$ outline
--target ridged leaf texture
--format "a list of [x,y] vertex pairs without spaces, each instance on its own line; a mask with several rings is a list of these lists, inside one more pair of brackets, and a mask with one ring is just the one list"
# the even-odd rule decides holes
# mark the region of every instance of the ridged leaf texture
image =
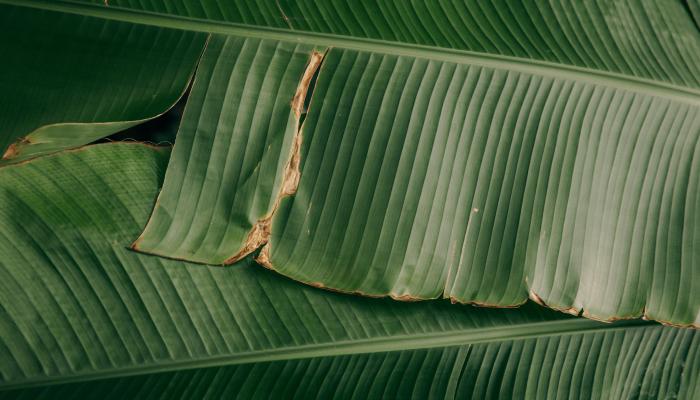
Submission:
[[167,150],[136,144],[102,144],[0,169],[0,348],[0,398],[208,398],[349,397],[495,397],[509,394],[515,397],[557,396],[579,398],[602,397],[691,397],[699,393],[700,341],[697,331],[663,327],[637,321],[606,324],[568,316],[530,304],[519,309],[500,310],[459,307],[441,302],[404,303],[334,294],[306,287],[244,262],[235,268],[208,267],[139,254],[125,247],[146,220],[164,173]]
[[[565,312],[608,321],[641,317],[688,328],[700,325],[699,272],[700,36],[697,1],[398,1],[282,1],[0,0],[1,44],[8,55],[1,78],[0,143],[7,159],[0,168],[0,398],[695,398],[700,397],[700,340],[697,332],[638,320],[605,324],[544,309],[534,302]],[[28,160],[58,150],[76,147],[162,114],[182,95],[202,54],[173,150],[139,144],[102,144]],[[335,291],[402,300],[435,300],[408,303],[321,291],[294,281]],[[518,309],[488,309],[449,304],[462,303]]]
[[522,304],[528,296],[556,308],[601,319],[644,317],[685,325],[698,324],[700,282],[692,277],[700,273],[700,252],[695,244],[700,234],[700,139],[700,114],[696,103],[685,103],[615,87],[509,71],[331,49],[322,66],[302,133],[301,180],[296,194],[283,202],[271,225],[272,239],[263,253],[268,266],[299,280],[344,291],[412,299],[449,298],[457,302],[507,306]]
[[[308,112],[300,128],[292,104],[312,52],[310,46],[297,57],[287,55],[299,46],[279,41],[216,36],[203,59],[165,183],[152,219],[133,248],[150,253],[210,264],[230,263],[271,238],[258,260],[266,266],[302,282],[341,291],[406,300],[446,297],[456,302],[496,306],[517,306],[529,298],[560,310],[602,320],[643,317],[681,326],[696,326],[700,313],[697,276],[698,195],[697,150],[700,125],[697,95],[648,82],[596,77],[588,73],[500,61],[455,62],[332,48],[327,53],[309,95]],[[301,161],[299,188],[285,191],[288,165],[296,155]],[[297,133],[302,145],[294,148]]]
[[[177,137],[177,141],[164,186],[146,229],[132,247],[140,251],[185,260],[222,264],[242,251],[250,232],[262,217],[271,213],[284,182],[284,172],[299,126],[299,117],[293,111],[291,105],[306,66],[311,60],[313,48],[305,45],[216,35],[211,38],[201,62]],[[247,249],[248,253],[260,245]]]
[[206,41],[206,34],[122,22],[20,7],[0,5],[0,23],[3,33],[0,38],[3,60],[0,70],[0,165],[5,165],[63,149],[81,146],[154,117],[168,110],[184,93]]
[[602,398],[621,399],[695,398],[699,394],[697,377],[699,340],[696,334],[654,327],[641,331],[600,333],[428,349],[353,355],[236,365],[110,379],[12,391],[0,394],[0,399],[82,399],[89,398],[112,399],[134,398],[145,399],[237,398],[246,399],[282,398],[305,399],[313,398],[356,399],[412,398],[421,399],[553,398],[584,399]]
[[[138,0],[110,0],[106,7],[131,9],[218,22],[227,22],[305,32],[319,33],[474,52],[567,65],[587,69],[605,71],[696,88],[700,85],[700,48],[697,25],[698,11],[697,0],[684,1],[670,0],[622,0],[556,1],[530,0],[511,2],[468,0],[403,1],[399,0],[362,0],[351,2],[327,0],[236,0],[232,1],[210,0],[174,0],[166,2]],[[82,0],[104,6],[103,0]]]

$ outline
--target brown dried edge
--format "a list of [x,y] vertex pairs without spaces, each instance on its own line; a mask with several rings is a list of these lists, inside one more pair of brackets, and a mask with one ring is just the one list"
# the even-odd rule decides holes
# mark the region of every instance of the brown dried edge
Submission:
[[[700,329],[700,325],[696,324],[678,324],[650,317],[645,306],[640,314],[627,316],[620,316],[605,318],[594,315],[584,310],[580,310],[574,307],[561,307],[548,304],[533,290],[529,289],[528,297],[521,302],[510,304],[505,304],[489,303],[477,301],[464,301],[451,296],[442,298],[449,299],[452,304],[469,305],[477,307],[502,309],[517,308],[525,304],[529,299],[541,306],[557,311],[575,316],[606,323],[612,323],[618,321],[640,319],[657,322],[665,326],[680,328]],[[308,281],[304,281],[280,272],[275,269],[271,262],[269,253],[270,247],[269,243],[262,248],[255,261],[266,268],[301,283],[317,288],[332,292],[353,295],[358,295],[371,298],[390,298],[398,301],[411,302],[429,300],[435,300],[440,297],[421,297],[408,294],[398,294],[394,293],[384,294],[370,294],[359,291],[346,290],[329,287],[320,282]],[[527,284],[527,277],[525,281]]]
[[19,167],[45,159],[62,156],[66,154],[78,153],[96,147],[111,146],[109,147],[126,145],[143,147],[158,151],[169,151],[172,146],[165,145],[161,145],[145,142],[133,140],[126,141],[117,141],[102,143],[97,143],[87,144],[82,146],[70,148],[63,150],[46,154],[40,157],[29,158],[18,162],[2,166],[1,168],[10,168]]
[[277,195],[272,208],[269,213],[257,221],[250,231],[241,249],[223,262],[225,265],[232,264],[242,259],[268,242],[271,234],[271,225],[272,219],[279,206],[282,199],[296,193],[300,178],[300,170],[301,146],[303,137],[300,122],[306,97],[309,95],[309,87],[313,78],[321,64],[326,52],[313,51],[296,91],[291,103],[291,108],[296,118],[297,125],[288,161],[284,168],[282,185]]

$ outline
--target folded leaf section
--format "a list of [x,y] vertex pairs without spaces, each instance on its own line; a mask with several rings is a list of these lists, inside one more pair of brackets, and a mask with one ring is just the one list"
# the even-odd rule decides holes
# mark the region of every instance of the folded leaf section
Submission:
[[0,10],[0,25],[4,31],[0,37],[3,59],[0,70],[0,166],[68,148],[78,147],[150,119],[168,110],[185,92],[207,38],[206,34],[154,27],[61,13],[1,5]]
[[683,102],[614,86],[413,58],[331,49],[321,67],[310,110],[302,129],[301,178],[296,195],[284,201],[273,219],[271,240],[258,258],[261,263],[294,279],[335,290],[407,300],[447,297],[455,302],[504,307],[517,306],[529,297],[563,311],[606,320],[643,316],[677,325],[698,325],[700,299],[692,294],[700,292],[700,251],[695,244],[700,234],[700,109],[695,101]]
[[321,59],[311,46],[276,41],[220,36],[212,36],[198,70],[178,134],[162,190],[146,228],[133,246],[135,250],[172,258],[211,264],[222,264],[236,261],[257,248],[266,239],[265,219],[271,215],[282,192],[293,191],[286,182],[288,165],[298,144],[298,124],[306,90],[313,73],[304,75],[308,67],[315,68]]

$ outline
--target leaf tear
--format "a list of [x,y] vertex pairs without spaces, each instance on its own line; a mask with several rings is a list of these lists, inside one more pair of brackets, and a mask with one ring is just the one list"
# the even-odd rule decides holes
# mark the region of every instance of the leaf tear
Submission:
[[[295,194],[300,180],[300,174],[301,145],[303,139],[301,122],[305,101],[310,94],[310,85],[320,66],[326,53],[312,51],[308,65],[303,74],[291,103],[291,109],[295,116],[297,125],[289,157],[283,172],[283,180],[270,212],[255,223],[240,250],[231,257],[224,261],[224,265],[232,264],[240,260],[267,243],[271,234],[271,225],[272,219],[280,204],[282,198]],[[268,268],[273,269],[269,261],[269,248],[265,245],[258,256],[259,263]],[[265,260],[266,264],[260,261],[261,257]]]
[[296,117],[299,119],[303,111],[305,99],[309,94],[309,87],[313,78],[320,66],[325,54],[317,51],[312,51],[309,63],[306,68],[291,103],[292,109]]

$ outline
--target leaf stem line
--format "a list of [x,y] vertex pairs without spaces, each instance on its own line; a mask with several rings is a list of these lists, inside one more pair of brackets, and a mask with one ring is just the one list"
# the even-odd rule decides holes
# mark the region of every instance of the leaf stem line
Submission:
[[348,340],[256,351],[255,350],[234,354],[212,356],[189,360],[160,361],[151,365],[138,365],[93,371],[80,372],[27,380],[14,380],[9,384],[0,384],[0,390],[7,390],[40,386],[142,375],[176,371],[251,363],[268,362],[311,358],[435,348],[467,345],[579,334],[616,331],[643,328],[664,328],[641,320],[620,321],[613,324],[609,324],[583,319],[570,319],[528,323],[505,327],[501,326],[457,331],[427,333],[414,335],[391,336],[356,340]]
[[532,74],[585,82],[656,96],[700,106],[700,90],[652,80],[611,72],[530,59],[421,45],[338,35],[286,30],[219,21],[213,21],[125,8],[64,0],[0,0],[0,4],[15,5],[133,23],[218,34],[241,36],[311,44],[324,47],[333,47],[403,56],[422,58],[499,69],[504,69]]

